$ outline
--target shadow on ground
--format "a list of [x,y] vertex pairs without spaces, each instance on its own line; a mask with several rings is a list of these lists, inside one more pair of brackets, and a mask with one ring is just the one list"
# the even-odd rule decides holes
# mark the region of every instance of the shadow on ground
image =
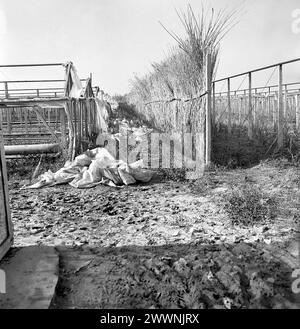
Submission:
[[116,309],[213,309],[268,308],[300,308],[300,302],[299,296],[292,293],[292,270],[298,266],[298,260],[286,252],[282,252],[282,246],[274,245],[237,243],[232,245],[223,244],[217,245],[169,245],[154,247],[140,247],[136,246],[117,248],[104,248],[82,247],[78,248],[58,247],[60,258],[60,270],[59,281],[51,305],[52,309],[71,308]]

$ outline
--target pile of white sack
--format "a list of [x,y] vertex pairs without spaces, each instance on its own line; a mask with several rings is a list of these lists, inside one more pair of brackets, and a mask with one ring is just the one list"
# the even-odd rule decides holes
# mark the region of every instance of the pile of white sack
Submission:
[[52,186],[64,184],[68,184],[76,188],[90,188],[102,184],[112,186],[131,185],[139,182],[148,183],[153,177],[153,171],[143,169],[144,165],[142,160],[136,162],[129,165],[123,161],[117,160],[104,148],[97,148],[93,150],[90,150],[79,156],[72,162],[67,162],[64,167],[55,173],[49,170],[49,171],[39,176],[38,181],[32,185],[25,187],[28,189],[36,189],[47,186]]

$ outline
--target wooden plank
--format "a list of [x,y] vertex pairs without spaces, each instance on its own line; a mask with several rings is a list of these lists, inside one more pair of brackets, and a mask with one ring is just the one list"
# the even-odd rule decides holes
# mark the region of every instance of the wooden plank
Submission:
[[273,102],[273,124],[274,130],[276,129],[277,131],[277,110],[278,102],[278,98],[277,93],[274,97]]
[[84,121],[85,129],[85,138],[89,139],[88,138],[89,134],[88,121],[88,112],[86,104],[86,102],[82,101],[82,104],[84,108],[85,118],[85,123]]
[[249,99],[248,104],[249,102],[248,115],[248,136],[251,141],[253,138],[253,120],[252,103],[252,73],[249,73],[248,76],[248,81],[249,85],[248,87]]
[[257,125],[257,102],[258,104],[257,99],[257,94],[255,90],[253,105],[252,114],[253,112],[253,121],[254,129]]
[[78,134],[77,123],[76,106],[75,100],[73,100],[71,101],[72,105],[72,113],[74,124],[74,132],[75,144],[75,148],[77,151]]
[[286,84],[284,87],[284,96],[283,111],[283,117],[286,121],[287,118],[288,104],[288,88]]
[[28,123],[28,115],[29,111],[26,107],[24,110],[24,116],[25,130],[27,136],[29,134]]
[[300,94],[296,95],[295,96],[295,100],[296,116],[296,127],[297,131],[300,131]]
[[75,102],[75,109],[77,113],[78,130],[77,139],[77,143],[79,152],[81,152],[82,133],[82,113],[80,103],[77,99]]
[[279,80],[278,87],[279,85],[278,98],[278,103],[277,122],[277,144],[279,149],[282,149],[284,144],[283,127],[283,67],[281,64],[279,67]]
[[60,117],[60,126],[61,136],[62,144],[65,149],[66,146],[66,134],[65,117],[65,109],[63,108],[59,111]]
[[80,125],[80,135],[82,139],[84,136],[84,131],[83,133],[84,127],[84,116],[82,102],[78,101],[78,105],[80,110],[80,121],[79,119]]
[[47,109],[48,121],[49,126],[51,123],[51,108],[49,108]]
[[240,97],[239,107],[238,111],[239,109],[238,113],[239,117],[238,115],[238,123],[240,126],[242,122],[242,118],[243,104],[243,97]]
[[65,112],[67,117],[68,129],[69,136],[68,155],[68,159],[71,161],[73,161],[75,157],[75,147],[74,140],[75,142],[74,133],[74,127],[72,113],[72,103],[73,102],[69,101],[65,103]]
[[228,90],[227,91],[227,96],[228,112],[228,131],[230,135],[232,131],[232,115],[231,98],[231,82],[229,78],[227,81]]
[[6,109],[7,119],[7,130],[10,135],[12,130],[11,123],[11,110],[13,109]]
[[96,132],[97,130],[97,114],[96,114],[97,112],[95,100],[91,99],[89,99],[89,100],[91,104],[92,111],[93,121],[92,120],[93,124],[93,132]]
[[211,135],[212,114],[212,99],[211,94],[212,90],[212,70],[211,55],[209,54],[207,55],[206,70],[206,88],[207,92],[206,103],[206,152],[205,150],[206,158],[206,166],[210,166],[211,164],[211,139],[212,133]]
[[88,100],[86,100],[85,104],[86,102],[87,118],[87,123],[88,131],[88,135],[90,138],[92,134],[91,123],[91,114],[90,105]]
[[271,88],[268,89],[267,102],[268,118],[270,119],[267,119],[272,121],[273,120],[272,116],[271,101]]

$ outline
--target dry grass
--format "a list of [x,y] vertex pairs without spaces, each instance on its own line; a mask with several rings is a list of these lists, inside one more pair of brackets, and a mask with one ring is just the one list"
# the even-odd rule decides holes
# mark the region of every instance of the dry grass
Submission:
[[166,131],[201,131],[203,120],[202,113],[205,106],[205,99],[201,98],[190,101],[186,101],[198,97],[204,93],[205,89],[206,66],[205,64],[208,53],[212,55],[212,75],[216,73],[220,42],[233,24],[235,12],[228,13],[224,11],[219,12],[204,10],[197,16],[189,5],[186,12],[177,13],[180,21],[184,29],[184,35],[181,36],[164,28],[170,35],[177,42],[178,46],[172,49],[166,59],[158,63],[152,64],[152,72],[144,77],[135,77],[131,83],[133,88],[128,96],[129,103],[134,104],[138,112],[146,116],[147,120],[155,123],[156,128]]
[[258,223],[259,224],[263,223],[267,221],[274,220],[276,216],[276,204],[275,199],[263,193],[258,189],[249,184],[238,188],[232,189],[226,197],[226,202],[225,209],[234,225],[240,225],[251,226]]

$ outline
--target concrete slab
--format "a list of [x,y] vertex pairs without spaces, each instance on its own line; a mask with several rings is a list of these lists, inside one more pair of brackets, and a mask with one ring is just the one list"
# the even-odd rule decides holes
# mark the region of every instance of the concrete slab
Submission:
[[58,279],[58,272],[59,256],[53,247],[41,247],[36,246],[32,247],[27,247],[20,249],[12,249],[9,253],[0,263],[0,269],[4,271],[6,276],[6,294],[0,294],[0,309],[48,309],[55,292]]

